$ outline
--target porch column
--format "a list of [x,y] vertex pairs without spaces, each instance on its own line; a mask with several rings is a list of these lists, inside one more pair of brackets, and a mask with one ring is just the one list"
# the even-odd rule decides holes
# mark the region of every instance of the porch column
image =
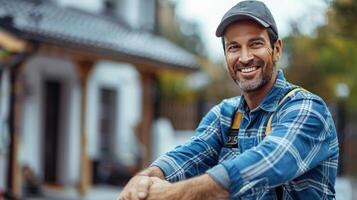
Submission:
[[154,118],[154,97],[155,99],[154,82],[155,84],[154,74],[148,73],[143,73],[141,74],[143,93],[143,98],[142,107],[143,111],[142,116],[142,122],[139,131],[139,136],[143,145],[144,145],[146,150],[142,163],[142,167],[147,167],[151,162],[152,147],[151,143],[152,137],[151,131]]
[[80,166],[80,179],[78,187],[78,191],[81,195],[85,195],[91,187],[92,183],[92,164],[89,158],[88,151],[88,140],[86,127],[86,115],[88,114],[86,109],[87,99],[87,92],[88,78],[93,65],[93,63],[88,61],[79,61],[76,66],[79,73],[81,92],[81,96],[80,119]]
[[8,163],[8,172],[7,187],[9,192],[15,197],[21,197],[22,194],[21,189],[22,185],[21,178],[21,169],[18,160],[18,156],[20,133],[21,107],[21,96],[23,93],[23,83],[21,79],[20,75],[24,67],[22,61],[26,58],[22,55],[16,55],[19,56],[15,59],[19,59],[20,63],[15,65],[10,68],[10,100],[9,121],[10,143],[10,149]]

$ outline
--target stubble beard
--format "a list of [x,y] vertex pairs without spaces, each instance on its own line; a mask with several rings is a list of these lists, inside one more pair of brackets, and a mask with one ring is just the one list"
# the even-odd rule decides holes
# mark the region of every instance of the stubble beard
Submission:
[[240,81],[238,78],[234,80],[241,90],[245,92],[253,92],[258,90],[268,83],[272,78],[276,66],[276,62],[273,61],[271,70],[268,72],[264,71],[267,69],[262,68],[261,76],[256,79],[243,81]]

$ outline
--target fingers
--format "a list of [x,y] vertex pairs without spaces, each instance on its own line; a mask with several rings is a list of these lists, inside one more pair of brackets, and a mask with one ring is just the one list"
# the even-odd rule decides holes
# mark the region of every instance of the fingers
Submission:
[[152,184],[153,184],[164,181],[164,180],[161,179],[157,177],[150,177],[150,178],[152,182]]
[[129,196],[128,200],[140,200],[142,199],[138,197],[138,193],[136,189],[137,188],[133,188],[129,191],[129,195],[127,196]]
[[124,188],[117,200],[145,200],[148,195],[149,189],[152,183],[150,177],[146,176],[137,176],[133,178],[129,181],[129,182]]
[[150,187],[150,192],[149,192],[147,197],[146,200],[160,200],[175,199],[179,199],[178,197],[176,198],[171,198],[174,196],[169,196],[172,194],[170,193],[174,191],[173,185],[167,181],[156,177],[152,177],[150,178],[152,182],[152,183]]
[[139,198],[140,199],[145,199],[147,196],[149,191],[150,185],[151,187],[152,182],[150,178],[151,177],[147,177],[146,176],[142,177],[139,181],[137,188],[137,195]]
[[120,194],[120,195],[117,200],[131,200],[132,198],[131,197],[131,193],[130,189],[124,189]]

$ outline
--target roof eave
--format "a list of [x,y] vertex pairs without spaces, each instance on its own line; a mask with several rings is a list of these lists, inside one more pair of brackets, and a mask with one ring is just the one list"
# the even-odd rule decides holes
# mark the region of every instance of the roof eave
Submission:
[[87,43],[83,42],[79,43],[73,42],[69,40],[60,40],[57,38],[50,37],[46,35],[41,35],[37,33],[35,34],[28,32],[21,35],[25,40],[33,42],[56,46],[58,47],[67,49],[73,51],[77,51],[82,53],[84,51],[90,54],[98,54],[98,57],[103,57],[107,59],[121,61],[128,61],[134,63],[145,63],[160,68],[164,68],[183,71],[196,71],[200,68],[197,63],[193,63],[189,65],[183,65],[174,63],[166,62],[150,58],[137,55],[131,54],[121,51],[113,50],[95,45],[93,45],[89,42]]

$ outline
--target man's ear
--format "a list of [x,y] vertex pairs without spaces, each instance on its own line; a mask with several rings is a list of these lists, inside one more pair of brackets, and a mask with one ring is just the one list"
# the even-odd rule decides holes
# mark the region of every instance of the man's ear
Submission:
[[279,61],[280,57],[281,59],[282,51],[282,41],[281,39],[277,39],[277,41],[275,43],[274,47],[275,47],[273,51],[274,51],[274,52],[273,56],[274,55],[273,59],[275,62]]

